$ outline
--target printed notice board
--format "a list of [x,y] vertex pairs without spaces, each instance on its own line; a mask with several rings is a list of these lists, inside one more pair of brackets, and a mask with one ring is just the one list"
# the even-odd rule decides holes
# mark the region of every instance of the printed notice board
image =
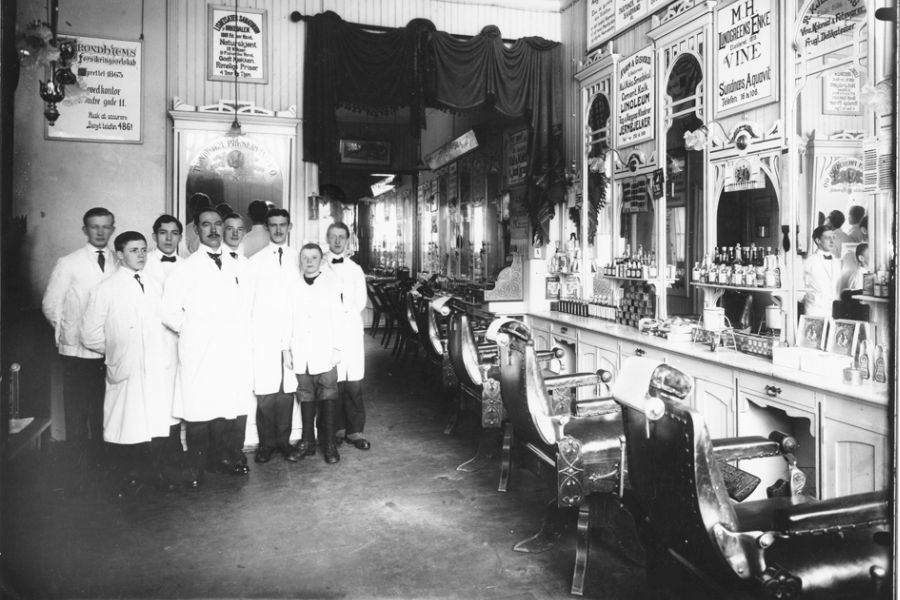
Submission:
[[245,83],[267,83],[265,64],[267,37],[268,33],[266,26],[266,10],[239,8],[236,12],[234,7],[216,6],[210,5],[208,9],[209,14],[208,49],[208,80],[234,81],[236,66],[238,80]]
[[138,41],[128,41],[73,35],[77,40],[76,64],[74,68],[82,94],[73,94],[71,86],[67,86],[67,98],[58,105],[60,115],[54,126],[45,125],[46,137],[50,139],[84,141],[100,141],[126,143],[142,143],[142,43]]
[[717,7],[715,42],[715,107],[717,117],[769,103],[778,99],[778,17],[774,0],[737,1],[723,7]]
[[592,50],[611,38],[615,33],[616,16],[615,5],[615,0],[590,0],[586,3],[587,11],[587,52]]
[[653,49],[648,47],[619,62],[618,95],[617,106],[619,110],[617,137],[617,146],[622,147],[654,138],[655,117],[653,69]]

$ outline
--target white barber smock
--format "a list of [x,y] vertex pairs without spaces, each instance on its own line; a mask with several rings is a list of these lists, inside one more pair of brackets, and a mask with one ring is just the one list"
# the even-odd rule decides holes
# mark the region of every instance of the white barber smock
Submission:
[[[293,286],[300,278],[297,253],[287,246],[270,243],[251,257],[248,261],[251,284],[250,288],[251,322],[251,345],[253,357],[253,392],[258,395],[278,393],[282,385],[285,393],[296,392],[297,381],[292,372],[283,366],[282,352],[285,348],[284,341],[284,332],[290,328],[292,321],[292,310],[289,295]],[[282,252],[279,261],[279,248]]]
[[341,321],[342,350],[341,359],[338,365],[338,381],[357,381],[364,378],[365,368],[363,313],[367,304],[367,292],[365,276],[360,266],[348,257],[343,257],[343,263],[331,263],[332,259],[341,258],[328,251],[323,260],[340,280],[343,313]]
[[162,303],[162,318],[165,325],[179,334],[178,355],[173,415],[188,421],[208,421],[219,417],[230,419],[246,413],[247,398],[251,397],[249,312],[242,288],[248,284],[240,278],[237,263],[224,254],[221,258],[222,268],[218,268],[207,253],[219,253],[202,244],[166,281]]
[[333,359],[335,350],[341,351],[340,322],[343,314],[340,297],[340,283],[332,272],[325,268],[311,285],[306,283],[302,275],[291,285],[290,300],[292,315],[292,321],[287,346],[292,352],[293,369],[294,373],[316,375],[330,371],[336,365]]
[[91,295],[81,326],[82,341],[85,346],[99,353],[105,353],[106,371],[106,384],[103,409],[103,440],[117,444],[135,444],[149,441],[153,437],[168,436],[170,426],[178,422],[172,415],[173,381],[164,375],[164,327],[160,319],[159,310],[162,291],[158,282],[151,277],[141,276],[140,284],[134,277],[135,271],[121,266],[118,271],[95,288]]

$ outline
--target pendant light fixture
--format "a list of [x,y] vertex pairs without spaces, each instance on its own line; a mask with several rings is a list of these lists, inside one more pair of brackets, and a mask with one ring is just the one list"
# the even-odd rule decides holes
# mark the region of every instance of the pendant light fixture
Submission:
[[238,16],[238,9],[237,0],[235,0],[234,8],[233,43],[234,46],[233,51],[234,99],[234,118],[227,136],[232,137],[238,137],[243,135],[242,129],[238,117],[239,104],[238,97],[238,47],[237,30],[239,21]]

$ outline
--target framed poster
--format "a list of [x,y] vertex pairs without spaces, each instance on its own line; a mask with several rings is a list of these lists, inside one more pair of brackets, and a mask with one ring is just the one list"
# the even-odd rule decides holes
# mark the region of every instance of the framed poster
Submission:
[[823,349],[825,341],[828,323],[829,319],[825,317],[813,317],[802,315],[799,318],[797,333],[797,346],[814,349]]
[[52,127],[45,120],[45,138],[57,140],[117,142],[122,143],[142,143],[142,42],[73,35],[77,40],[77,74],[79,85],[85,93],[77,97],[69,96],[59,104],[60,116]]
[[259,9],[208,5],[209,18],[207,62],[207,79],[214,81],[234,81],[236,67],[239,81],[246,83],[267,83],[266,61],[268,32],[266,22],[266,10]]
[[362,140],[340,139],[339,146],[340,160],[342,164],[378,165],[382,166],[391,165],[391,145],[389,141],[374,141]]
[[618,99],[616,105],[619,111],[616,143],[619,148],[654,138],[655,116],[653,64],[654,53],[652,47],[647,47],[620,61],[618,68]]
[[775,0],[757,0],[746,2],[739,1],[717,6],[715,18],[714,59],[714,115],[718,117],[769,103],[778,100],[778,68],[779,56],[778,33],[778,12]]
[[528,164],[528,154],[529,132],[528,127],[516,130],[507,132],[505,136],[504,151],[504,170],[506,181],[506,186],[509,187],[521,184],[525,182],[527,176]]
[[856,353],[860,330],[860,321],[841,319],[835,319],[829,325],[827,338],[826,351],[832,353],[844,356],[854,357]]

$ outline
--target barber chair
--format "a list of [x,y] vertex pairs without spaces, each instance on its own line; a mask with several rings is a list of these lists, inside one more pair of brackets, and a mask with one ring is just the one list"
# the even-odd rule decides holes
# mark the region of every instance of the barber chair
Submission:
[[[891,576],[888,498],[885,492],[864,493],[821,501],[801,494],[805,480],[792,455],[797,443],[787,435],[776,433],[769,436],[711,440],[701,415],[688,405],[693,385],[692,378],[670,366],[634,356],[623,364],[612,394],[621,405],[627,453],[627,471],[631,486],[645,520],[647,547],[647,572],[649,582],[692,598],[754,598],[877,599],[889,597]],[[736,504],[728,498],[722,467],[727,461],[782,455],[789,468],[789,494]]]
[[[622,470],[624,455],[620,409],[609,392],[608,385],[612,377],[608,371],[550,376],[542,373],[538,360],[556,357],[553,351],[536,351],[530,329],[521,322],[511,320],[497,326],[496,340],[500,349],[499,371],[502,396],[511,426],[505,429],[503,448],[504,471],[508,474],[514,452],[513,441],[536,466],[536,471],[555,492],[555,498],[549,502],[542,528],[537,534],[515,545],[514,550],[522,552],[541,552],[552,548],[560,533],[564,509],[578,507],[576,554],[571,593],[581,596],[590,552],[591,526],[614,530],[613,541],[627,558],[639,563],[643,560],[641,545],[626,493]],[[580,400],[570,390],[583,386],[592,386],[597,396]]]

